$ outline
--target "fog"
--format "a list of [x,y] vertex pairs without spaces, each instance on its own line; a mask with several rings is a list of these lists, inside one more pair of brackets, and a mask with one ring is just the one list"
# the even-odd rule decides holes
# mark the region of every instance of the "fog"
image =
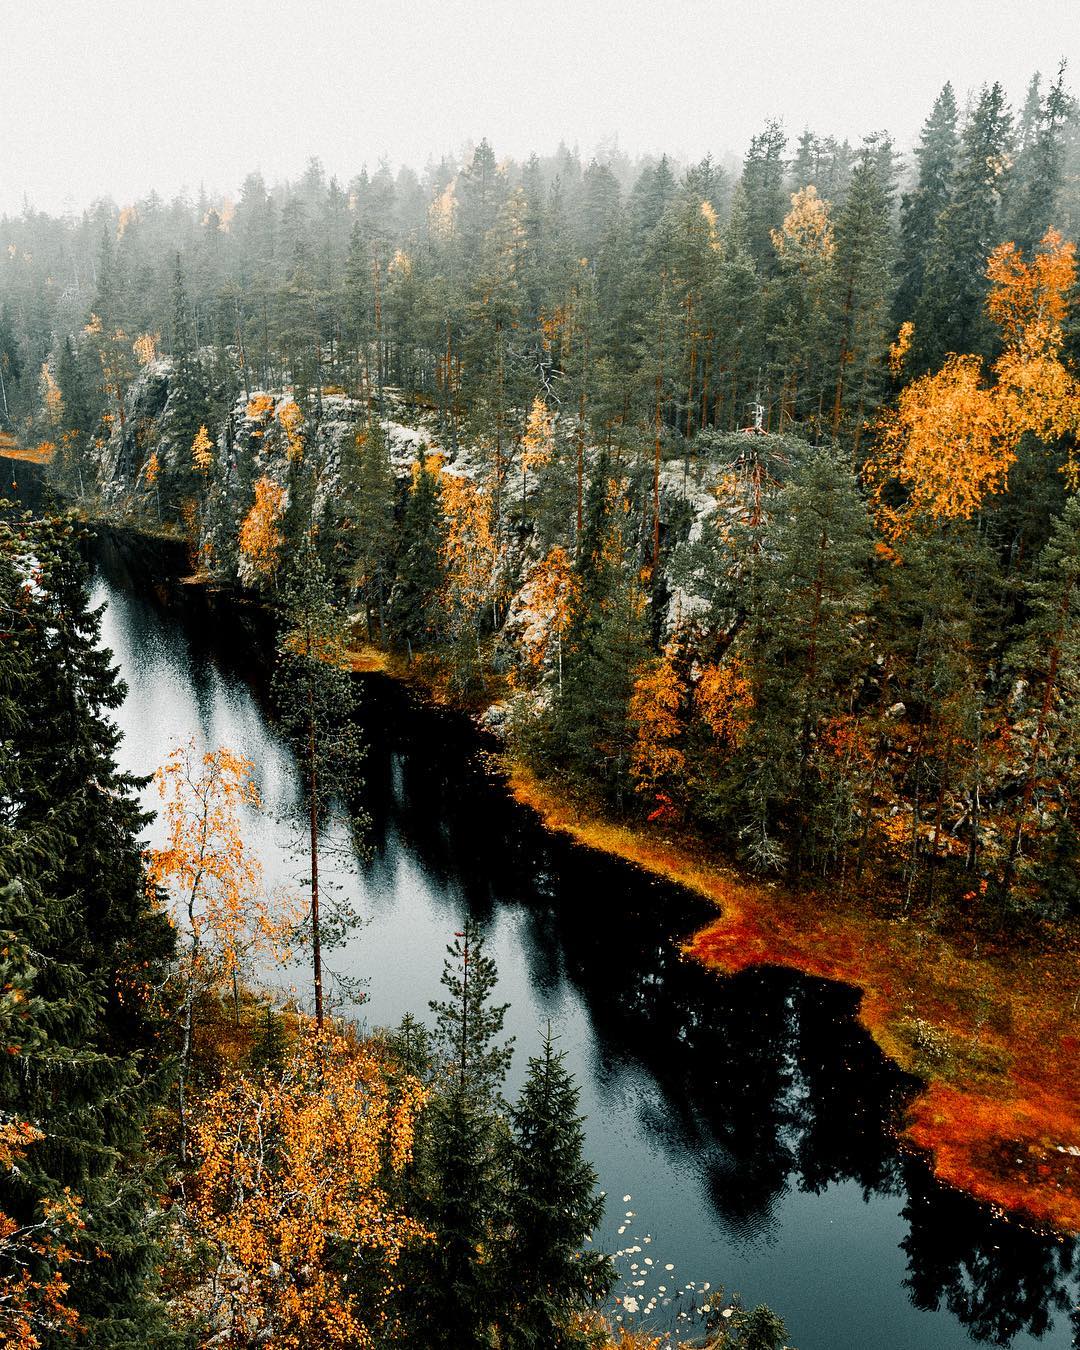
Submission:
[[70,0],[0,0],[0,126],[0,211],[80,209],[101,194],[129,203],[154,188],[168,198],[182,190],[233,193],[247,171],[259,167],[269,180],[296,176],[313,154],[343,180],[382,157],[420,169],[431,156],[455,155],[486,134],[500,156],[550,152],[563,140],[587,155],[614,138],[630,154],[661,150],[681,156],[738,154],[767,117],[780,116],[793,137],[804,127],[852,138],[886,127],[903,147],[912,143],[939,87],[951,78],[959,94],[997,78],[1018,102],[1033,70],[1051,74],[1063,57],[1080,66],[1080,29],[1074,0],[671,0],[547,0],[544,5],[509,4],[504,0]]

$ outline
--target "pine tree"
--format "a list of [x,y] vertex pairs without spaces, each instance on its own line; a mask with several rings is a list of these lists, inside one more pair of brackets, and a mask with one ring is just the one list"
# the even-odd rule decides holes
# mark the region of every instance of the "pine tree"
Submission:
[[357,434],[355,445],[344,452],[341,475],[342,491],[337,507],[338,561],[351,586],[359,590],[365,611],[368,637],[386,637],[387,607],[393,576],[393,566],[396,484],[390,463],[388,447],[380,418],[371,412],[365,427]]
[[1007,189],[1012,135],[1012,120],[1001,85],[995,84],[984,89],[963,130],[959,160],[951,200],[938,217],[927,261],[922,298],[914,315],[915,339],[911,360],[913,374],[940,367],[947,353],[982,353],[989,349],[990,331],[982,309],[987,290],[986,261],[1002,234],[1001,205]]
[[181,259],[176,255],[171,295],[172,307],[171,352],[173,359],[173,370],[170,382],[171,417],[173,434],[186,467],[191,444],[207,416],[207,393],[198,352],[195,346],[189,301]]
[[904,194],[901,204],[899,249],[896,268],[897,288],[893,304],[894,326],[912,318],[922,299],[931,247],[938,219],[950,202],[957,150],[957,109],[955,96],[951,83],[947,83],[935,101],[933,109],[923,126],[916,154],[918,171],[914,190]]
[[567,1350],[590,1343],[574,1320],[607,1297],[615,1277],[610,1258],[598,1252],[583,1252],[581,1247],[602,1216],[603,1200],[597,1193],[597,1173],[583,1157],[583,1120],[577,1113],[580,1092],[565,1066],[565,1054],[555,1053],[549,1027],[539,1056],[530,1059],[527,1079],[511,1116],[512,1136],[507,1145],[507,1220],[509,1228],[502,1282],[514,1303],[505,1328],[505,1344],[515,1350]]
[[[0,596],[5,634],[0,648],[0,796],[7,805],[0,823],[0,924],[34,952],[32,969],[23,969],[33,1013],[21,1056],[4,1056],[0,1068],[0,1100],[43,1133],[17,1169],[0,1175],[0,1208],[19,1225],[40,1219],[43,1205],[61,1199],[66,1188],[79,1199],[84,1228],[72,1232],[68,1243],[81,1260],[63,1272],[71,1286],[64,1302],[77,1313],[83,1344],[103,1348],[169,1342],[155,1288],[159,1252],[152,1214],[160,1181],[145,1159],[145,1134],[165,1091],[162,1014],[152,990],[161,986],[173,946],[172,929],[146,896],[138,838],[146,821],[135,795],[140,783],[115,767],[119,734],[109,716],[125,693],[106,652],[99,649],[99,613],[87,609],[86,573],[67,522],[45,521],[31,528],[0,526]],[[34,587],[27,586],[20,566],[28,553],[38,560]]]
[[437,476],[425,463],[418,463],[403,514],[399,536],[395,579],[390,598],[389,627],[394,641],[412,652],[430,647],[438,641],[442,625],[440,596],[445,580],[441,551],[445,526],[442,513]]
[[[271,690],[279,724],[298,756],[303,793],[300,809],[307,838],[314,1005],[316,1021],[321,1026],[324,1015],[324,988],[322,954],[325,921],[320,886],[320,834],[335,804],[347,809],[356,835],[362,835],[367,820],[359,804],[362,783],[358,774],[366,749],[355,720],[358,696],[349,670],[347,633],[341,617],[332,602],[325,574],[312,542],[308,538],[295,556],[281,596],[282,629]],[[340,906],[331,932],[335,933],[351,916]]]

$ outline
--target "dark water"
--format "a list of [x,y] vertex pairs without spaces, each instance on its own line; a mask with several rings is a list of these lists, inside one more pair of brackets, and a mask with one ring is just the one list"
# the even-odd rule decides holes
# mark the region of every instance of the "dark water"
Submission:
[[[675,942],[708,918],[711,910],[681,892],[542,832],[486,775],[476,738],[461,720],[422,707],[392,683],[375,676],[365,682],[374,858],[358,870],[340,866],[338,881],[369,922],[329,959],[335,969],[368,980],[368,1001],[358,1013],[373,1025],[392,1023],[437,995],[444,946],[467,912],[485,924],[517,1042],[512,1089],[549,1018],[581,1084],[589,1151],[608,1196],[608,1215],[596,1239],[612,1250],[630,1245],[649,1280],[629,1292],[643,1299],[707,1280],[780,1310],[798,1350],[939,1350],[982,1343],[1060,1350],[1073,1344],[1070,1311],[1077,1298],[1075,1245],[1034,1234],[935,1184],[923,1160],[898,1152],[891,1127],[913,1084],[885,1061],[854,1021],[856,995],[843,987],[772,968],[724,979],[680,959]],[[290,857],[288,832],[272,818],[296,797],[295,766],[265,719],[259,696],[266,652],[237,611],[197,596],[177,603],[138,586],[112,547],[99,555],[96,599],[108,602],[103,629],[130,689],[120,715],[124,766],[149,774],[176,742],[192,737],[201,749],[226,744],[253,759],[269,811],[246,822],[271,881],[289,883],[300,870]]]

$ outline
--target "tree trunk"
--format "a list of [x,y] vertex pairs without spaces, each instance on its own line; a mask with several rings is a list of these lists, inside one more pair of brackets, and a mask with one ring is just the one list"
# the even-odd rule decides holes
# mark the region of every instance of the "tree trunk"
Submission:
[[318,796],[317,737],[313,705],[313,697],[309,688],[308,696],[309,714],[309,740],[308,749],[309,765],[309,836],[311,867],[311,916],[315,1014],[317,1027],[321,1028],[323,1024],[323,993],[319,904],[318,849]]

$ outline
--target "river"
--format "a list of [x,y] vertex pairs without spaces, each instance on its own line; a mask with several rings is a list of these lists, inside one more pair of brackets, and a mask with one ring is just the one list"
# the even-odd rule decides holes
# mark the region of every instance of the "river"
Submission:
[[[935,1183],[924,1159],[898,1150],[893,1127],[913,1084],[880,1054],[854,1019],[857,996],[843,986],[772,968],[723,978],[680,958],[677,942],[710,917],[711,909],[686,893],[545,832],[488,774],[479,740],[464,719],[427,707],[383,676],[363,679],[372,857],[349,865],[345,832],[331,829],[335,880],[366,922],[327,961],[331,969],[367,985],[360,1006],[338,987],[338,1003],[371,1026],[392,1024],[438,995],[444,948],[467,913],[482,923],[500,972],[499,997],[511,1004],[506,1027],[516,1038],[511,1094],[549,1021],[581,1087],[589,1153],[609,1199],[596,1240],[611,1250],[641,1247],[618,1264],[638,1263],[649,1277],[633,1296],[658,1299],[656,1318],[671,1317],[662,1300],[690,1282],[721,1284],[750,1304],[765,1300],[786,1318],[790,1343],[802,1350],[945,1350],[981,1343],[1058,1350],[1074,1344],[1069,1310],[1077,1301],[1076,1244],[1034,1233]],[[156,588],[132,577],[131,553],[106,543],[96,551],[94,600],[106,605],[102,633],[129,688],[120,712],[122,767],[149,775],[176,743],[192,738],[199,749],[227,745],[253,759],[267,809],[244,822],[271,883],[293,886],[301,870],[284,817],[298,792],[294,762],[263,714],[267,650],[256,616],[182,587]]]

